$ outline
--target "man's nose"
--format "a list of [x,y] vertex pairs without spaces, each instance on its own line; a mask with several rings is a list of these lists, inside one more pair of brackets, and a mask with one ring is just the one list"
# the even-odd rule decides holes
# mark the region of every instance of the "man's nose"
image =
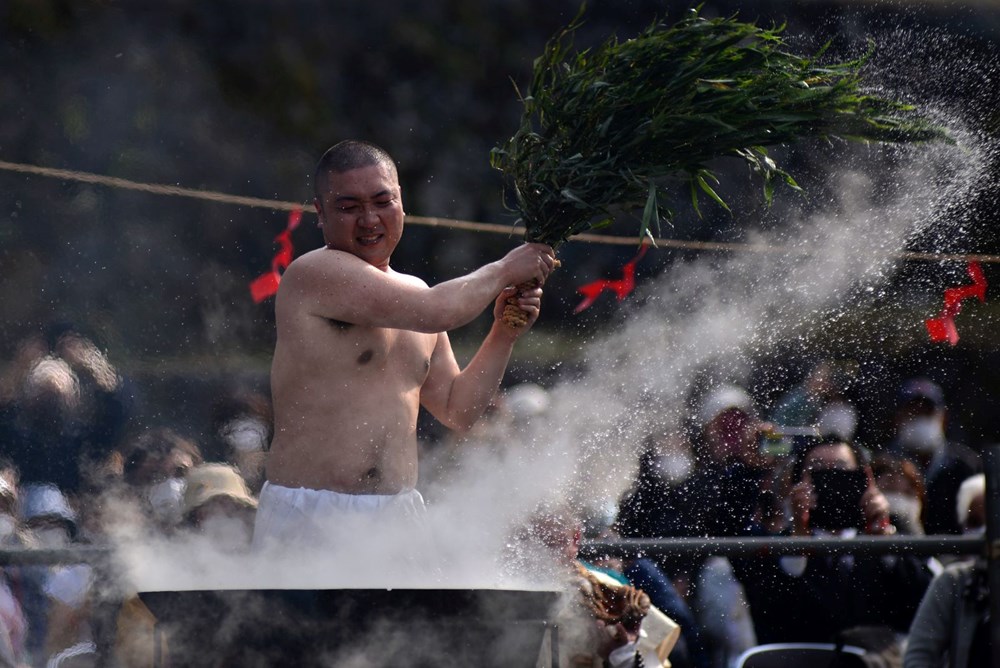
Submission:
[[379,218],[377,210],[374,206],[366,204],[362,205],[362,212],[359,219],[359,223],[366,226],[371,226],[375,225],[379,222]]

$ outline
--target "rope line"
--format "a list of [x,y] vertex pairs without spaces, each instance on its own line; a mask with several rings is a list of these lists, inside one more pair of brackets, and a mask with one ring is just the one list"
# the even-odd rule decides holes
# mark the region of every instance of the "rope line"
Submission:
[[[183,197],[226,204],[273,210],[312,212],[309,208],[298,202],[241,196],[215,191],[188,188],[172,185],[147,183],[81,171],[60,169],[0,160],[0,170],[40,176],[162,195]],[[817,254],[817,250],[778,245],[684,240],[666,238],[654,238],[656,248],[720,252],[751,252],[769,254],[808,256]],[[494,224],[446,218],[406,215],[406,223],[424,226],[516,236],[525,233],[522,226]],[[1000,255],[912,252],[902,251],[886,254],[887,258],[930,262],[953,261],[1000,264]],[[582,233],[573,236],[574,241],[612,245],[638,245],[637,238],[602,234]]]

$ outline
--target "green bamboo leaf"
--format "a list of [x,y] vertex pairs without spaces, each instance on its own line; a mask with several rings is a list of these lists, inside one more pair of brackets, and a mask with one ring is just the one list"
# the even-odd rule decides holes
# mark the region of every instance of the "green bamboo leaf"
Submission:
[[[707,182],[702,172],[696,175],[695,179],[699,187],[707,194],[718,204],[728,212],[731,212],[730,208]],[[708,174],[710,176],[714,179],[714,175]]]
[[650,234],[650,223],[654,221],[658,228],[659,220],[657,188],[654,182],[650,181],[648,187],[648,193],[642,217],[639,236],[641,238]]
[[695,184],[696,182],[696,177],[691,177],[689,184],[692,207],[699,219],[703,217],[701,213],[698,201],[698,191]]

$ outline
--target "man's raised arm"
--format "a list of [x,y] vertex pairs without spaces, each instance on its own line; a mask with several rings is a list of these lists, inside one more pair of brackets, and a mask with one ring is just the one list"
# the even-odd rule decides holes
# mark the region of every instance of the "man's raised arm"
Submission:
[[[464,431],[472,427],[482,415],[498,389],[516,340],[532,326],[539,315],[542,290],[538,288],[523,291],[519,294],[512,288],[502,292],[495,302],[493,327],[466,368],[460,371],[445,333],[440,334],[432,357],[430,371],[421,391],[421,402],[441,423],[454,430]],[[517,295],[518,306],[528,317],[527,323],[519,328],[504,324],[503,313],[506,298]]]
[[447,331],[471,322],[505,287],[533,280],[543,282],[553,268],[554,260],[551,249],[543,244],[524,244],[512,250],[501,259],[465,275],[430,287],[413,277],[379,269],[348,253],[325,248],[307,253],[291,264],[283,276],[278,298],[279,306],[285,295],[296,294],[295,302],[309,309],[316,315],[363,326],[395,328],[430,333]]

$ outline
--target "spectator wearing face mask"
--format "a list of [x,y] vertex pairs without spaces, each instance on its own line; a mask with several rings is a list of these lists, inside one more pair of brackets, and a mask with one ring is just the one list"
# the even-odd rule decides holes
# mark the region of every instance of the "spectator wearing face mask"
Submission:
[[648,436],[639,457],[638,470],[634,481],[620,502],[616,523],[617,530],[627,537],[643,538],[648,537],[662,537],[683,535],[680,516],[660,511],[665,506],[672,506],[679,502],[675,497],[679,492],[678,486],[683,484],[693,471],[693,456],[686,441],[676,436]]
[[[770,474],[769,462],[759,449],[759,435],[770,427],[757,418],[752,399],[746,391],[735,385],[723,384],[709,390],[703,397],[693,416],[696,422],[696,433],[690,445],[676,437],[649,441],[641,455],[637,481],[621,501],[617,525],[622,535],[631,538],[654,538],[688,536],[727,536],[760,533],[755,523],[762,481]],[[664,562],[659,565],[669,574],[675,575],[678,565]]]
[[[91,566],[84,564],[70,564],[46,567],[42,588],[44,595],[44,627],[32,629],[29,646],[35,656],[48,657],[79,642],[90,641],[90,631],[87,612],[93,576]],[[63,493],[52,484],[25,484],[21,490],[20,508],[22,524],[39,547],[53,549],[70,547],[75,543],[77,535],[77,513]]]
[[925,484],[922,475],[913,462],[907,459],[886,453],[875,456],[872,462],[872,470],[876,484],[883,493],[889,505],[890,520],[900,534],[921,535],[925,533],[923,521],[926,498]]
[[[990,665],[992,652],[989,618],[989,587],[986,561],[981,555],[950,564],[936,576],[925,594],[909,631],[907,647],[904,657],[904,668],[971,668]],[[963,481],[957,494],[956,519],[966,534],[981,534],[985,528],[985,475],[978,474]]]
[[264,463],[273,433],[273,421],[271,404],[267,397],[257,392],[240,390],[223,396],[212,405],[211,414],[210,434],[203,452],[206,461],[233,465],[238,470],[251,492],[258,493],[263,483]]
[[[752,398],[742,387],[729,383],[721,383],[708,389],[700,398],[692,415],[695,427],[690,449],[672,448],[646,456],[634,491],[622,501],[618,523],[624,537],[649,538],[696,536],[735,536],[761,533],[759,514],[762,493],[771,474],[770,460],[760,450],[760,436],[770,430],[770,425],[759,420]],[[742,588],[735,578],[729,561],[723,557],[668,557],[657,558],[657,565],[682,591],[689,592],[689,599],[713,665],[723,666],[754,644],[753,629]],[[687,467],[684,452],[692,453],[690,474],[674,475]]]
[[135,494],[147,515],[154,530],[169,534],[181,520],[186,476],[188,471],[203,462],[201,451],[195,443],[167,427],[157,427],[144,432],[128,445],[124,454],[124,479]]
[[962,481],[982,470],[980,458],[977,452],[962,444],[948,441],[946,437],[947,409],[943,392],[940,386],[926,378],[914,378],[904,382],[900,388],[897,409],[894,415],[895,436],[888,448],[890,452],[906,457],[916,464],[926,480],[926,507],[924,519],[925,529],[928,534],[961,534],[961,527],[957,524],[954,512],[957,491]]
[[[777,556],[735,560],[737,572],[746,589],[759,642],[831,642],[843,631],[860,626],[882,626],[905,634],[932,575],[928,562],[915,556],[845,554],[824,556]],[[883,535],[895,532],[889,520],[889,503],[876,485],[863,451],[841,440],[814,440],[800,442],[791,467],[792,484],[787,499],[792,524],[784,533],[799,536],[822,536]]]

